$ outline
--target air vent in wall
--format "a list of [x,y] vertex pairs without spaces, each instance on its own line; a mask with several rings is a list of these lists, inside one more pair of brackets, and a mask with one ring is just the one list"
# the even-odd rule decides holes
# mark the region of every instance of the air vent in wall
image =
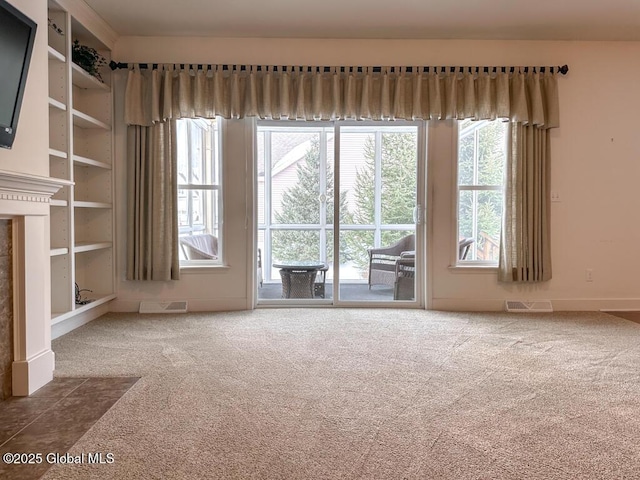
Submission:
[[547,300],[527,301],[507,300],[505,303],[506,311],[511,312],[553,312],[551,301]]
[[140,301],[139,313],[187,313],[187,301],[160,302],[150,301]]

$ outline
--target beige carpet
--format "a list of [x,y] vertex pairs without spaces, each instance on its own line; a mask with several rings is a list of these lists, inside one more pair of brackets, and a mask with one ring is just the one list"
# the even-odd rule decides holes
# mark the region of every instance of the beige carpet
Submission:
[[533,315],[449,313],[397,310],[327,309],[265,309],[252,312],[148,316],[109,314],[53,342],[58,376],[142,376],[141,380],[77,442],[70,453],[95,452],[112,453],[116,462],[109,465],[57,465],[49,470],[44,479],[197,479],[204,478],[325,479],[640,479],[640,324],[605,314],[547,314]]

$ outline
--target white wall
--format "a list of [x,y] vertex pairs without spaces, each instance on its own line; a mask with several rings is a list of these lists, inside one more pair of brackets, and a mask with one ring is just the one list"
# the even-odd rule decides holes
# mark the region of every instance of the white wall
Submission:
[[[553,299],[555,309],[640,308],[640,258],[635,252],[640,240],[640,223],[635,219],[640,202],[637,185],[640,174],[640,145],[636,140],[637,112],[640,108],[640,42],[540,42],[518,41],[318,40],[180,38],[123,37],[116,43],[113,58],[121,62],[345,65],[570,65],[570,74],[560,79],[561,128],[552,132],[552,189],[560,194],[562,202],[552,204],[553,280],[534,286],[500,285],[494,272],[480,273],[448,269],[454,244],[452,179],[453,131],[448,124],[435,125],[430,135],[429,183],[432,187],[430,197],[429,270],[432,309],[501,309],[504,298]],[[119,286],[117,308],[136,309],[139,298],[194,298],[201,307],[240,308],[248,302],[246,254],[250,254],[251,228],[245,228],[246,207],[250,205],[250,166],[244,163],[252,158],[249,123],[236,121],[227,143],[226,162],[225,226],[233,241],[227,241],[230,269],[207,275],[185,275],[181,282],[150,283],[124,282],[124,202],[118,209]],[[118,195],[123,201],[124,129],[119,126],[117,160],[120,181]],[[594,282],[585,282],[585,268],[593,269]]]
[[45,176],[49,176],[48,147],[48,79],[47,40],[47,6],[45,0],[7,0],[15,7],[38,24],[35,43],[30,65],[16,136],[12,149],[0,149],[0,170],[24,173]]
[[49,206],[43,201],[50,192],[51,182],[40,177],[49,177],[48,136],[48,103],[47,4],[45,0],[8,0],[12,5],[36,22],[38,27],[24,94],[15,141],[11,150],[0,149],[0,174],[3,178],[3,194],[0,198],[0,216],[12,219],[13,241],[14,298],[13,321],[14,347],[12,354],[12,394],[17,397],[31,394],[53,378],[54,356],[51,350],[50,312],[49,217]]

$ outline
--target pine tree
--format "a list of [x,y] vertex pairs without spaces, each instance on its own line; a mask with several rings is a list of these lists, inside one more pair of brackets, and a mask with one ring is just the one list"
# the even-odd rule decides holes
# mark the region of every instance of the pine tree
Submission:
[[[383,224],[412,224],[417,192],[417,139],[414,133],[382,133],[381,138],[381,177],[382,181],[381,198],[381,215]],[[355,191],[356,208],[353,217],[356,224],[375,224],[375,142],[373,137],[367,137],[364,147],[365,164],[357,173]],[[364,271],[368,268],[368,259],[367,248],[373,246],[373,234],[369,231],[351,231],[345,237],[353,262]],[[390,245],[409,233],[405,231],[382,231],[381,236],[381,245]]]
[[[320,223],[320,216],[321,208],[326,208],[326,224],[333,224],[334,196],[334,181],[332,167],[327,164],[326,183],[326,192],[320,192],[320,151],[318,138],[314,137],[309,148],[304,157],[297,165],[297,183],[286,190],[283,194],[280,208],[275,211],[275,220],[277,224],[291,224],[316,225]],[[274,230],[272,247],[274,258],[280,261],[305,260],[317,260],[321,258],[319,247],[320,243],[320,234],[318,230]],[[347,207],[346,192],[340,192],[340,209],[342,218],[351,218]],[[329,232],[327,236],[327,247],[326,258],[328,262],[332,262],[333,256],[333,235]],[[321,193],[326,199],[325,203],[321,202]]]

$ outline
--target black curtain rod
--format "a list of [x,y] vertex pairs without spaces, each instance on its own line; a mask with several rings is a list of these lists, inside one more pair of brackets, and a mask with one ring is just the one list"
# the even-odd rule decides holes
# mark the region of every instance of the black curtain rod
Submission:
[[[465,71],[472,71],[479,72],[481,68],[483,72],[488,73],[491,69],[494,73],[499,70],[504,74],[508,68],[510,73],[513,73],[517,67],[488,67],[440,67],[443,74],[448,69],[453,74],[458,68],[461,73]],[[563,75],[568,74],[569,68],[566,64],[562,66],[538,67],[523,67],[525,74],[531,68],[543,74],[548,68],[553,74],[554,70]],[[127,69],[135,64],[110,61],[109,65],[112,70],[121,69]],[[222,65],[223,70],[227,70],[237,68],[241,71],[247,71],[251,66],[241,65]],[[152,68],[155,69],[161,64],[155,63],[151,64],[145,63],[141,63],[137,65],[142,69]],[[290,71],[295,67],[279,66],[272,66],[273,71]],[[333,67],[304,67],[310,72],[319,68],[323,68],[323,72],[330,72]],[[343,73],[352,67],[338,67],[339,71]],[[201,64],[197,64],[197,69],[201,70],[207,67],[207,65]],[[423,73],[429,73],[431,67],[423,67]],[[405,71],[411,73],[414,69],[410,66],[407,66]],[[380,72],[382,67],[372,67],[374,72]],[[356,67],[356,72],[362,72],[365,67]],[[180,68],[187,66],[192,67],[192,64],[179,64]],[[262,66],[257,66],[256,70],[261,72]],[[390,67],[393,73],[397,67]]]

